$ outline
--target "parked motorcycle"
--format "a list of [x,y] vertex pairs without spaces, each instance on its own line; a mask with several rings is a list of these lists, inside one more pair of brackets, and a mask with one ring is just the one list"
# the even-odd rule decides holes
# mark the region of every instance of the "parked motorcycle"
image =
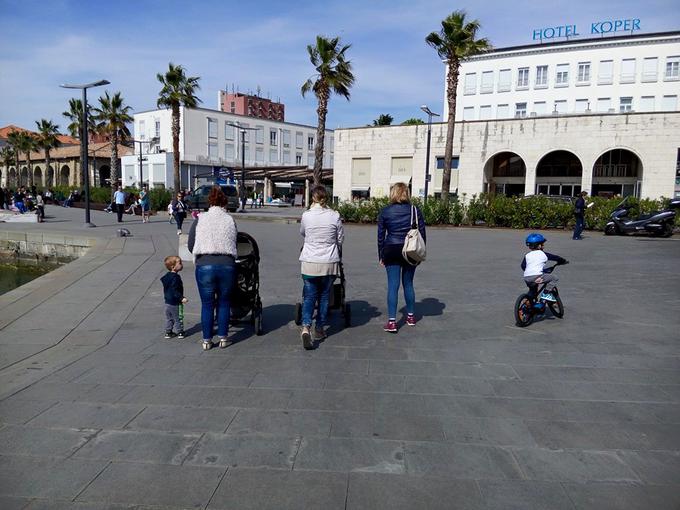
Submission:
[[668,237],[672,236],[675,222],[676,213],[675,209],[680,208],[680,198],[676,198],[671,200],[667,208],[662,211],[656,211],[646,214],[642,214],[634,219],[629,218],[629,211],[633,207],[626,198],[622,201],[610,215],[610,220],[606,225],[604,231],[605,235],[625,235],[633,233],[643,233],[650,234],[655,236]]

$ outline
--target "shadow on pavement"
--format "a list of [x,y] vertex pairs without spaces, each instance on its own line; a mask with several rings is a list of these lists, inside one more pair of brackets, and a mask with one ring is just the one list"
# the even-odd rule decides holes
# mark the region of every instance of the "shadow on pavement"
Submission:
[[[419,320],[427,316],[435,316],[442,315],[445,308],[446,308],[446,304],[440,301],[436,298],[427,298],[416,302],[415,311],[416,318]],[[402,307],[399,312],[406,315],[406,308]]]

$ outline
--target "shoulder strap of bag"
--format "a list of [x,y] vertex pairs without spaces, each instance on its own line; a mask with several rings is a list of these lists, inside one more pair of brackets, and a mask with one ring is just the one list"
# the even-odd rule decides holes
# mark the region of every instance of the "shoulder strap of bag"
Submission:
[[411,228],[414,229],[418,228],[418,217],[417,210],[415,206],[416,205],[412,205],[411,212]]

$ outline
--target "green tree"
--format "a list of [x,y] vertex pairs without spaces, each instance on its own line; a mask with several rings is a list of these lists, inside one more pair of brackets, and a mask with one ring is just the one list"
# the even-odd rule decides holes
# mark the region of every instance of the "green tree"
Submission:
[[[67,130],[72,137],[82,140],[81,131],[83,110],[82,109],[82,101],[79,99],[73,98],[69,100],[69,110],[62,113],[62,115],[70,121]],[[96,127],[94,119],[91,113],[92,109],[91,105],[88,105],[88,129],[91,133],[96,131]]]
[[179,148],[180,126],[180,106],[184,106],[188,108],[195,108],[201,101],[194,93],[200,89],[199,81],[201,77],[187,77],[184,68],[180,65],[176,66],[169,62],[169,67],[165,74],[157,73],[157,79],[163,85],[156,103],[159,108],[171,108],[172,117],[173,156],[174,168],[174,190],[179,191],[181,187],[180,178],[180,159]]
[[104,95],[99,98],[99,107],[94,109],[94,116],[98,132],[104,134],[111,144],[111,162],[110,160],[112,191],[115,190],[119,178],[118,143],[124,143],[130,136],[130,131],[126,125],[134,121],[130,113],[131,107],[124,104],[124,100],[120,92],[116,92],[112,97],[107,90]]
[[20,163],[22,138],[21,133],[23,132],[16,130],[12,130],[8,135],[8,143],[13,152],[14,158],[16,177],[16,182],[12,183],[16,186],[21,186],[21,180]]
[[409,118],[402,122],[401,125],[418,125],[425,124],[423,120],[419,118]]
[[390,114],[380,114],[378,118],[374,120],[373,121],[373,126],[387,126],[391,125],[394,119]]
[[[27,186],[33,186],[33,171],[31,157],[31,153],[38,148],[36,139],[34,135],[27,131],[18,132],[18,143],[17,150],[25,154],[28,176],[27,174],[28,179]],[[20,185],[24,184],[21,180],[21,173],[19,172]]]
[[340,46],[340,37],[328,39],[318,34],[315,44],[306,46],[310,60],[316,71],[301,87],[301,92],[303,97],[312,90],[318,101],[317,113],[318,119],[313,175],[314,185],[320,184],[322,171],[326,120],[331,92],[343,96],[349,101],[351,88],[355,80],[352,70],[351,62],[346,60],[345,53],[352,45]]
[[8,145],[0,149],[0,158],[6,170],[6,174],[5,185],[9,187],[14,184],[10,181],[10,167],[16,162],[15,153],[12,146]]
[[442,27],[440,31],[430,33],[425,39],[427,44],[434,48],[441,59],[445,60],[448,68],[446,90],[448,109],[447,127],[442,184],[442,199],[446,204],[449,199],[450,183],[456,108],[456,92],[461,61],[471,56],[490,50],[491,46],[486,38],[476,39],[480,24],[478,20],[467,21],[465,10],[456,10],[440,22]]
[[[58,130],[59,126],[53,123],[51,120],[42,119],[39,121],[35,121],[38,128],[38,133],[36,137],[38,147],[44,151],[45,161],[45,172],[43,177],[44,181],[49,187],[53,183],[49,181],[49,172],[51,161],[50,153],[51,149],[56,148],[61,144],[58,138],[59,132]],[[56,176],[56,171],[52,173]]]

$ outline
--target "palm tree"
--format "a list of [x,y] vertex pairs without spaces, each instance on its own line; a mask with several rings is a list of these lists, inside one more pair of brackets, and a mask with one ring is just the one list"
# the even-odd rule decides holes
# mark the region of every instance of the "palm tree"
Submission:
[[301,91],[303,98],[309,91],[313,91],[318,101],[317,113],[318,119],[315,153],[315,159],[313,173],[314,185],[320,184],[323,161],[326,116],[331,92],[342,96],[349,100],[350,96],[350,90],[355,80],[352,70],[351,62],[345,59],[345,53],[352,45],[345,45],[340,48],[340,37],[329,39],[317,34],[315,45],[308,45],[307,49],[310,60],[316,71],[301,87]]
[[15,130],[8,133],[8,143],[13,152],[15,165],[16,181],[13,185],[21,185],[21,176],[19,163],[20,163],[21,144],[22,142],[21,131]]
[[461,61],[471,56],[490,50],[491,45],[487,38],[475,39],[480,26],[479,20],[466,21],[466,11],[458,10],[453,12],[441,22],[442,27],[440,31],[430,33],[426,38],[426,43],[435,49],[441,59],[445,60],[448,68],[446,93],[448,106],[447,133],[445,149],[442,185],[442,200],[447,204],[449,197],[454,134],[456,107],[456,93]]
[[100,108],[94,108],[94,114],[97,124],[97,130],[107,136],[111,144],[111,162],[110,160],[112,191],[115,190],[119,178],[118,165],[118,143],[124,143],[130,136],[130,131],[126,125],[134,121],[130,114],[131,106],[124,105],[124,101],[119,91],[112,96],[107,92],[99,98]]
[[[67,118],[70,122],[67,129],[72,137],[82,140],[81,134],[82,116],[83,112],[82,105],[82,100],[73,98],[69,100],[69,110],[62,113],[63,116]],[[91,105],[88,105],[88,130],[95,133],[96,129],[93,116],[90,114],[92,108]]]
[[0,158],[2,162],[6,169],[6,173],[5,186],[9,187],[13,184],[10,183],[10,168],[15,162],[15,153],[12,146],[8,145],[0,149]]
[[169,67],[165,74],[157,73],[157,79],[162,85],[157,102],[158,108],[170,108],[172,113],[173,160],[174,164],[174,190],[179,191],[181,186],[180,179],[180,159],[179,148],[180,126],[180,106],[184,106],[188,108],[195,108],[201,101],[194,93],[200,89],[198,82],[201,77],[187,77],[184,68],[180,65],[176,66],[169,62]]
[[53,123],[51,120],[42,119],[39,121],[35,121],[38,128],[37,141],[38,146],[43,149],[45,157],[45,172],[43,176],[44,182],[48,185],[52,184],[48,180],[51,161],[50,154],[50,150],[58,147],[61,143],[58,138],[59,132],[58,130],[59,126]]
[[16,141],[12,142],[17,152],[17,170],[19,177],[19,186],[24,184],[21,180],[21,173],[18,166],[19,153],[25,153],[28,176],[28,186],[33,186],[33,177],[32,162],[30,156],[33,151],[37,150],[37,144],[35,136],[31,133],[27,131],[20,131],[16,136]]
[[373,121],[373,126],[387,126],[391,125],[394,119],[393,118],[390,114],[380,114],[378,118],[374,120]]
[[425,124],[423,120],[419,118],[409,118],[402,122],[401,125],[420,125]]

